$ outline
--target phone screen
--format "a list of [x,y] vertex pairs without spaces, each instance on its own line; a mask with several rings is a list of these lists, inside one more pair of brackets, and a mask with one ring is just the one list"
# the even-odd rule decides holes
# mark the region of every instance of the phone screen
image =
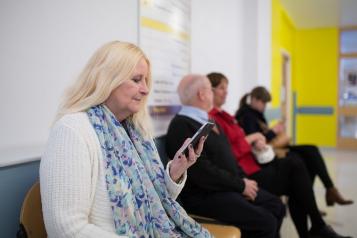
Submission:
[[207,122],[201,126],[192,137],[190,141],[190,143],[188,143],[186,147],[182,148],[181,153],[185,153],[186,157],[188,156],[188,151],[189,153],[188,147],[191,143],[194,149],[197,145],[199,141],[202,136],[207,136],[211,130],[214,126],[214,123],[210,122]]

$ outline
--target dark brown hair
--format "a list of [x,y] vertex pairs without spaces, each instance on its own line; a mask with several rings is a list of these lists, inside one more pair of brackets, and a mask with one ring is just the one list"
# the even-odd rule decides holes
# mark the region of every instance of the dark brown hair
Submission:
[[221,73],[216,72],[212,72],[212,73],[207,74],[207,76],[210,81],[213,88],[216,88],[224,79],[227,83],[228,81],[228,80],[226,76]]
[[248,96],[252,97],[250,98],[255,98],[255,99],[263,101],[265,103],[270,102],[271,100],[271,96],[269,92],[266,88],[262,86],[260,86],[253,88],[253,90],[249,93],[247,93],[241,98],[239,106],[240,108],[248,104],[247,101]]

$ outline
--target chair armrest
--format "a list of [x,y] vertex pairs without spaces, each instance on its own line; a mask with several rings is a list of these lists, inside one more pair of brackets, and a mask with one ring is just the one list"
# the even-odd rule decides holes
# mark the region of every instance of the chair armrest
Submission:
[[241,234],[240,229],[234,226],[226,224],[215,219],[201,216],[193,214],[189,214],[190,216],[198,222],[217,238],[240,238]]
[[200,223],[218,224],[226,224],[224,223],[223,223],[215,219],[207,217],[197,215],[193,214],[189,214],[189,216],[193,218],[195,220]]
[[208,224],[202,223],[201,225],[209,231],[214,237],[219,238],[240,238],[241,236],[241,234],[240,229],[234,226],[223,225],[213,224]]

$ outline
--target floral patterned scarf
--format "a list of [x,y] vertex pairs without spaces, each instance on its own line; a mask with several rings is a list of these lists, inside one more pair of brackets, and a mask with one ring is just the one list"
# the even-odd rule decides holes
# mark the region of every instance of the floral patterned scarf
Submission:
[[[128,120],[120,123],[110,111],[103,105],[99,105],[89,109],[87,113],[99,139],[103,154],[103,158],[105,166],[105,179],[112,209],[115,228],[118,235],[126,235],[130,237],[202,237],[211,237],[208,231],[189,217],[183,208],[170,196],[165,183],[165,176],[168,176],[165,171],[154,143],[152,139],[148,140],[144,139],[140,132],[134,128],[133,124]],[[122,126],[125,122],[125,128]]]

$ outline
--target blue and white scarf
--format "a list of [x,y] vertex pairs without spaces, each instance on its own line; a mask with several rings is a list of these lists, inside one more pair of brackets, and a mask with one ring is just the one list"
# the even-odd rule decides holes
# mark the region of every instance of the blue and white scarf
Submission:
[[[140,132],[134,128],[133,124],[128,120],[120,123],[112,113],[104,105],[99,105],[89,109],[87,112],[89,118],[97,134],[102,149],[105,168],[105,178],[110,201],[112,209],[115,228],[118,235],[126,235],[130,237],[158,237],[162,238],[169,237],[211,237],[210,233],[186,214],[184,209],[170,196],[165,183],[165,176],[168,176],[161,161],[153,140],[144,139]],[[125,123],[126,131],[122,123]]]

